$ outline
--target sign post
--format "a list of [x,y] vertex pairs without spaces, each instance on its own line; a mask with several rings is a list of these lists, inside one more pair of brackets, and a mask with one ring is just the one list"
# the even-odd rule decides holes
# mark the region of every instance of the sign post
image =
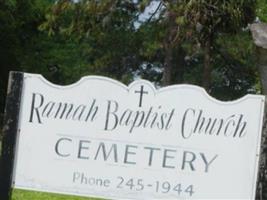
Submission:
[[15,155],[15,151],[17,132],[19,131],[18,126],[19,119],[20,103],[22,91],[23,83],[23,77],[24,79],[23,73],[19,72],[11,72],[10,74],[8,87],[7,94],[5,111],[4,122],[3,133],[2,131],[3,136],[3,140],[1,150],[0,174],[0,195],[1,199],[6,200],[11,199],[11,192],[12,180],[14,160]]
[[[13,174],[13,188],[76,195],[90,197],[99,197],[113,199],[209,199],[215,198],[228,199],[254,199],[255,195],[260,146],[264,101],[264,96],[258,95],[247,95],[240,99],[230,102],[222,102],[211,97],[200,87],[189,85],[178,85],[157,89],[150,82],[143,80],[135,81],[128,86],[108,78],[96,76],[85,77],[76,83],[68,86],[61,86],[50,83],[40,75],[24,73],[22,95],[21,108],[16,108],[19,115],[19,123],[14,125],[16,129],[12,131],[13,137],[12,149],[16,146],[15,163]],[[18,146],[14,145],[17,137]]]

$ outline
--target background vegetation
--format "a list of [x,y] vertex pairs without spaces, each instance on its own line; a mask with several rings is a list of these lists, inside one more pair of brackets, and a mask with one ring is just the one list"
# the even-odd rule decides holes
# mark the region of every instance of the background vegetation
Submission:
[[[101,0],[0,0],[0,119],[3,116],[8,75],[10,70],[17,70],[41,74],[54,83],[65,84],[76,82],[81,76],[90,75],[103,75],[117,79],[127,84],[137,78],[147,79],[160,86],[181,83],[188,83],[203,86],[213,96],[219,99],[226,100],[236,99],[248,93],[261,93],[261,88],[254,47],[248,24],[258,21],[267,21],[267,0]],[[23,199],[24,192],[15,193],[15,199]],[[262,195],[266,199],[267,191],[260,190]]]

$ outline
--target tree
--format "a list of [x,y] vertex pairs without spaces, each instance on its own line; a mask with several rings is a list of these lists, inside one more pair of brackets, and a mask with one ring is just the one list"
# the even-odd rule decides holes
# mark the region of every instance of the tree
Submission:
[[251,0],[243,1],[245,0],[225,1],[211,0],[207,1],[199,0],[193,0],[191,1],[184,1],[187,5],[185,6],[184,17],[186,21],[187,26],[191,27],[192,32],[194,32],[194,36],[197,43],[199,43],[202,48],[204,57],[203,63],[202,86],[208,90],[211,85],[212,60],[212,56],[214,49],[215,43],[218,37],[223,33],[235,34],[241,31],[241,28],[247,27],[248,23],[254,20],[255,16],[255,7],[256,1]]
[[[90,49],[87,53],[88,58],[88,65],[87,70],[96,74],[107,75],[126,82],[130,81],[137,75],[165,85],[176,83],[191,83],[205,86],[209,92],[223,99],[238,98],[248,91],[255,92],[255,71],[251,57],[249,33],[243,29],[254,16],[254,10],[255,1],[203,1],[199,0],[167,1],[156,1],[152,0],[140,1],[121,1],[117,0],[101,1],[91,1],[85,0],[77,2],[62,0],[56,3],[48,14],[46,22],[42,25],[42,29],[46,30],[51,34],[59,34],[71,37],[77,38]],[[232,51],[236,46],[231,38],[239,39],[244,38],[248,41],[243,51]],[[140,15],[154,2],[158,2],[156,7],[146,20],[140,20]],[[229,45],[228,40],[232,40],[234,45]],[[229,92],[228,95],[223,92],[226,88]],[[220,65],[221,69],[215,66],[216,62]]]
[[0,74],[1,77],[0,82],[1,87],[0,88],[0,109],[1,109],[0,113],[3,113],[5,96],[9,71],[14,70],[23,70],[22,66],[26,53],[33,38],[34,38],[38,35],[38,31],[37,26],[42,21],[45,12],[45,8],[49,2],[48,0],[44,1],[40,0],[35,1],[31,0],[27,0],[15,1],[7,0],[0,2],[0,21],[1,25],[0,30]]
[[[211,89],[213,65],[218,51],[214,52],[217,41],[223,35],[228,34],[230,38],[234,34],[242,34],[242,28],[246,27],[255,17],[255,7],[256,1],[251,0],[243,1],[222,1],[212,0],[208,1],[198,0],[189,0],[173,1],[161,0],[156,10],[152,13],[150,18],[140,27],[146,30],[146,26],[151,28],[151,23],[160,27],[156,38],[158,49],[154,49],[156,54],[160,48],[160,50],[164,56],[163,61],[163,76],[162,81],[163,85],[167,85],[172,84],[174,80],[179,83],[185,81],[183,77],[186,72],[185,65],[186,65],[185,58],[191,58],[196,56],[202,55],[203,70],[202,72],[201,83],[207,90]],[[146,7],[155,1],[152,0],[148,1],[141,1]],[[177,80],[174,76],[179,77]],[[195,52],[191,50],[195,48]],[[180,55],[184,55],[178,59]]]
[[[151,15],[150,18],[141,25],[139,31],[145,33],[149,33],[150,38],[145,36],[143,39],[152,42],[152,45],[145,41],[145,46],[143,46],[145,53],[147,48],[152,47],[149,57],[153,57],[157,60],[157,63],[161,62],[162,64],[163,72],[161,80],[162,85],[169,85],[173,83],[183,83],[184,58],[185,57],[184,50],[182,46],[185,41],[187,34],[187,30],[185,22],[183,19],[184,11],[186,4],[181,1],[177,2],[171,1],[159,1],[158,6]],[[155,1],[152,0],[148,1],[140,1],[140,8],[146,7],[150,7],[148,6]],[[158,59],[157,58],[160,54],[162,58]],[[148,32],[153,31],[153,35]],[[145,9],[141,9],[141,13],[142,11]]]
[[7,0],[0,2],[0,20],[1,24],[0,29],[0,60],[1,58],[0,67],[0,104],[1,112],[0,116],[1,118],[4,108],[4,103],[8,79],[8,73],[12,70],[18,70],[36,73],[40,73],[53,82],[60,84],[67,84],[78,80],[81,75],[90,73],[88,67],[87,54],[84,53],[89,51],[89,46],[73,37],[65,37],[62,35],[56,35],[52,37],[45,32],[40,31],[39,27],[45,20],[45,16],[49,8],[54,4],[54,0],[25,0],[15,1]]
[[[5,1],[0,1],[0,25],[1,23],[0,30],[0,61],[1,59],[0,66],[0,100],[0,105],[1,111],[0,113],[3,113],[5,94],[7,86],[8,74],[9,71],[18,69],[17,48],[19,42],[16,36],[16,23],[12,15],[12,5],[9,3]],[[1,118],[0,116],[0,121],[2,122]]]
[[53,7],[47,17],[47,22],[40,27],[44,30],[46,30],[51,34],[61,34],[67,36],[71,36],[79,38],[80,42],[84,43],[88,46],[87,55],[88,68],[96,74],[105,75],[127,82],[131,79],[133,70],[139,66],[139,58],[138,53],[141,42],[137,36],[134,24],[137,10],[136,4],[130,1],[116,1],[112,0],[102,1],[80,1],[76,2],[63,0],[57,2]]

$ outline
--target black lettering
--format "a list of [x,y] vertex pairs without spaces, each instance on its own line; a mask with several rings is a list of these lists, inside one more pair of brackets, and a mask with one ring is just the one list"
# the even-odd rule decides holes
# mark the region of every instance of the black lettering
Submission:
[[176,157],[172,156],[171,156],[167,153],[170,152],[177,153],[177,151],[175,150],[168,149],[164,149],[163,160],[162,167],[165,168],[176,168],[173,166],[165,164],[167,163],[167,159],[172,159]]
[[[185,132],[185,126],[187,117],[189,110],[193,115],[194,117],[195,113],[195,110],[190,108],[186,110],[183,116],[181,129],[181,133],[183,138],[186,139],[190,138],[193,132],[192,129],[190,129],[191,131],[188,133]],[[191,121],[190,118],[189,121]]]
[[[134,120],[131,127],[129,132],[131,133],[135,127],[140,127],[140,126],[142,123],[144,119],[145,114],[144,111],[136,111]],[[139,122],[138,123],[138,119],[141,113],[141,115],[142,115],[140,119],[139,118]]]
[[175,109],[171,109],[173,110],[171,111],[168,119],[165,127],[165,130],[169,130],[171,126],[170,121],[171,123],[172,118],[174,115]]
[[68,157],[71,155],[69,153],[65,153],[65,154],[59,152],[59,144],[64,141],[72,142],[73,141],[69,138],[61,138],[56,142],[55,149],[56,154],[62,157]]
[[44,116],[48,118],[51,116],[51,112],[52,112],[55,105],[55,104],[56,103],[51,101],[47,103],[44,107],[43,112],[42,110],[42,115],[44,118]]
[[126,145],[124,159],[124,163],[127,164],[135,164],[137,163],[133,161],[129,161],[128,159],[128,155],[136,155],[136,152],[131,151],[128,149],[132,148],[137,149],[137,146],[135,145]]
[[148,149],[149,151],[149,161],[148,166],[151,166],[152,164],[152,163],[154,152],[155,151],[157,150],[158,152],[160,149],[160,148],[146,147],[144,147],[144,149]]
[[[75,110],[72,117],[73,120],[79,120],[80,121],[83,114],[86,108],[86,106],[84,105],[79,105]],[[78,117],[76,115],[77,113]]]
[[[234,137],[236,137],[238,134],[239,138],[240,138],[245,136],[246,134],[245,129],[247,124],[246,120],[245,122],[242,122],[243,117],[242,113],[239,117],[239,119],[234,133]],[[239,135],[238,133],[239,131]]]
[[145,119],[144,123],[143,127],[144,125],[144,129],[145,128],[149,125],[147,124],[150,117],[152,111],[152,107],[150,107],[150,108]]
[[78,157],[80,159],[89,159],[89,157],[82,156],[82,150],[88,150],[89,148],[89,146],[84,146],[84,144],[90,144],[91,142],[87,140],[80,140],[79,142]]
[[231,119],[235,117],[235,115],[231,115],[227,120],[227,123],[224,130],[224,134],[225,136],[229,136],[233,134],[233,132],[229,133],[231,134],[226,134],[229,132],[228,129],[231,123],[232,123],[232,127],[236,126],[235,125],[235,123],[234,119]]
[[[40,114],[38,109],[43,105],[44,99],[43,95],[38,93],[33,93],[32,95],[32,99],[31,110],[29,122],[33,122],[33,120],[34,112],[35,112],[37,117],[38,123],[42,124],[41,117],[40,119]],[[37,105],[35,105],[36,101],[36,96],[38,96],[40,100],[39,99],[39,104]]]
[[[65,119],[68,119],[71,112],[73,108],[73,104],[63,103],[59,102],[61,103],[58,103],[58,108],[54,118],[57,118],[58,114],[60,113],[59,119],[60,118],[61,120],[64,116],[64,115],[66,111]],[[63,111],[62,109],[63,107]]]
[[97,99],[94,99],[91,105],[88,113],[85,119],[86,123],[91,115],[91,120],[92,122],[95,118],[96,114],[98,111],[98,106],[95,106],[96,100]]
[[[106,116],[106,119],[105,126],[104,130],[113,130],[117,127],[118,121],[118,117],[115,113],[117,112],[118,108],[118,103],[115,101],[110,101],[109,99],[108,104]],[[114,124],[112,128],[109,127],[109,121],[110,116],[113,116],[114,118]],[[115,108],[112,112],[111,109],[111,104],[112,102],[115,106]]]
[[210,164],[218,157],[217,153],[210,161],[207,161],[207,159],[204,153],[200,153],[201,157],[205,164],[205,172],[207,173],[209,170],[209,168]]
[[94,160],[97,160],[99,152],[102,151],[104,160],[105,161],[109,158],[112,152],[113,152],[114,163],[115,162],[117,163],[118,161],[117,146],[116,144],[112,144],[111,149],[110,147],[108,154],[106,150],[105,143],[103,142],[101,142],[98,147]]
[[[193,163],[196,159],[196,155],[192,152],[188,151],[184,151],[183,156],[182,166],[182,170],[184,170],[186,165],[187,164],[188,164],[191,170],[194,171],[195,171],[195,169]],[[190,156],[191,156],[191,158],[187,158]]]

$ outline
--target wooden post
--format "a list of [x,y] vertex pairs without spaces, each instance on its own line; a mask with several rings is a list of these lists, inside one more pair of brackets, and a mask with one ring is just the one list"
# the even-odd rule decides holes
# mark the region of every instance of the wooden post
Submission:
[[23,81],[23,73],[19,72],[10,72],[7,93],[5,112],[4,118],[3,129],[3,137],[1,153],[0,166],[0,200],[10,200],[11,198],[12,179],[13,173],[14,161],[15,153],[16,141],[18,130],[20,103],[22,93]]
[[[257,66],[258,64],[262,89],[262,93],[267,97],[267,42],[267,24],[265,23],[255,23],[250,26],[250,30],[251,30],[254,42],[256,46]],[[261,156],[259,173],[258,180],[257,195],[256,199],[262,200],[267,199],[267,145],[267,99],[266,97],[265,105],[265,109],[263,125],[262,142]]]

